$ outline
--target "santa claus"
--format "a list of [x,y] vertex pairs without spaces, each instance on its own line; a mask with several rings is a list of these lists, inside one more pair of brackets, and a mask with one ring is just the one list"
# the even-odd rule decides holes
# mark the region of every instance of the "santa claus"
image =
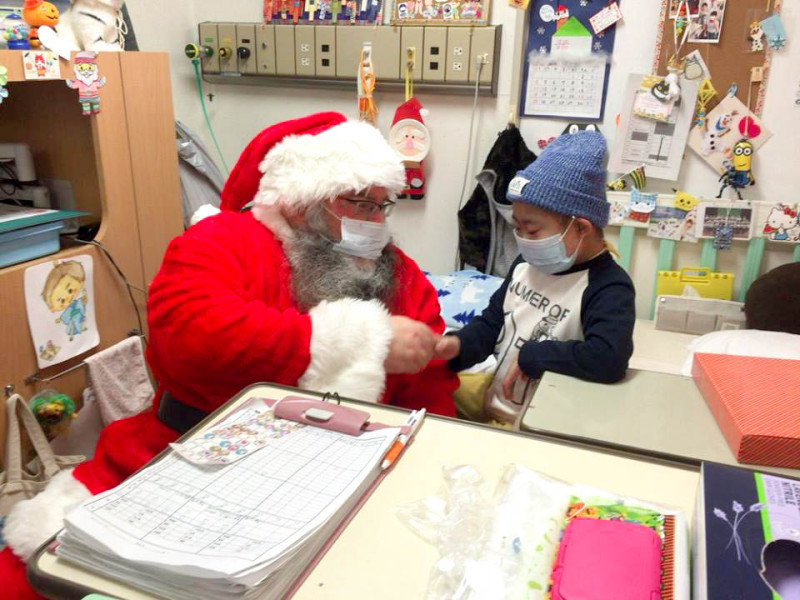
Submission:
[[64,513],[83,500],[119,484],[205,416],[251,383],[266,381],[345,396],[455,416],[452,396],[458,381],[442,361],[431,361],[443,324],[435,291],[415,263],[392,244],[384,218],[393,206],[392,196],[404,188],[405,174],[400,158],[374,127],[332,113],[322,113],[272,126],[259,134],[244,151],[223,190],[221,212],[196,223],[172,242],[148,294],[148,361],[159,386],[150,411],[110,424],[102,433],[92,460],[55,477],[44,493],[14,506],[3,531],[8,547],[0,560],[0,580],[15,598],[32,594],[24,580],[24,559],[61,527]]

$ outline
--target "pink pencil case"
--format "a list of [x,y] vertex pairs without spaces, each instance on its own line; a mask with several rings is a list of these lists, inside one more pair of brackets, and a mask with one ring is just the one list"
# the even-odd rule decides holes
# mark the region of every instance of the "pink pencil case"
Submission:
[[661,540],[655,531],[643,525],[628,522],[578,518],[571,521],[565,530],[552,575],[551,600],[660,600],[661,560],[662,553]]

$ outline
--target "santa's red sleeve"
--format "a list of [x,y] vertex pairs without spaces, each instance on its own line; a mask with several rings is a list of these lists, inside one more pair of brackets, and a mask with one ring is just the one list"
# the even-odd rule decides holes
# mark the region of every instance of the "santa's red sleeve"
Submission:
[[148,307],[150,334],[148,360],[158,381],[179,399],[209,412],[246,386],[263,380],[318,391],[336,391],[342,395],[376,402],[384,390],[384,363],[392,333],[387,310],[378,302],[347,299],[322,303],[306,313],[299,313],[291,299],[288,268],[282,247],[269,231],[249,215],[225,212],[196,224],[170,245],[159,273],[151,286]]
[[[412,409],[426,408],[428,412],[444,416],[452,417],[456,416],[453,395],[459,385],[458,377],[447,365],[446,361],[432,361],[422,372],[412,375],[389,376],[388,400],[391,404]],[[435,289],[415,263],[404,257],[403,266],[404,272],[400,278],[405,284],[403,303],[408,316],[426,324],[437,334],[443,334],[445,327]]]

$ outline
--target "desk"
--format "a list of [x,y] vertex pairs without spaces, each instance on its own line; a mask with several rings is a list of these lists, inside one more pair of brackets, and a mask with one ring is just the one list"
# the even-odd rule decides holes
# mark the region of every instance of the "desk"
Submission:
[[705,401],[691,378],[654,372],[630,370],[624,381],[611,385],[595,384],[567,376],[548,372],[542,378],[521,424],[522,430],[603,446],[697,464],[703,460],[781,473],[796,477],[800,476],[800,470],[746,465],[737,462]]
[[[424,597],[430,569],[438,557],[437,550],[423,541],[400,523],[393,511],[396,506],[438,493],[442,484],[442,466],[473,463],[493,485],[503,466],[513,461],[555,477],[682,509],[689,521],[692,515],[699,478],[696,470],[659,465],[648,461],[625,458],[449,419],[428,417],[407,451],[299,589],[294,598],[305,600],[372,598],[404,600]],[[31,570],[92,588],[103,593],[126,599],[149,600],[153,597],[90,574],[46,553],[40,553],[32,562]],[[248,397],[282,398],[287,390],[274,386],[261,386],[253,388],[197,426],[204,429],[226,415]],[[399,425],[408,413],[400,409],[371,405],[367,407],[376,421]],[[58,597],[76,598],[81,596],[65,594]]]
[[656,330],[654,321],[636,319],[633,336],[634,346],[634,352],[630,362],[630,368],[679,375],[681,374],[681,368],[689,354],[687,347],[691,342],[697,339],[697,335]]

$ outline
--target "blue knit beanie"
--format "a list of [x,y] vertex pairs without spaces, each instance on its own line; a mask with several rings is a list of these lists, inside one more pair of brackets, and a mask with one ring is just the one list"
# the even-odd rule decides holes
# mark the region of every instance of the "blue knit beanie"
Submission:
[[600,132],[582,131],[576,133],[561,135],[545,148],[538,159],[516,174],[515,178],[508,185],[507,200],[525,202],[559,214],[586,218],[598,227],[604,227],[608,224],[609,205],[606,199],[606,141]]

